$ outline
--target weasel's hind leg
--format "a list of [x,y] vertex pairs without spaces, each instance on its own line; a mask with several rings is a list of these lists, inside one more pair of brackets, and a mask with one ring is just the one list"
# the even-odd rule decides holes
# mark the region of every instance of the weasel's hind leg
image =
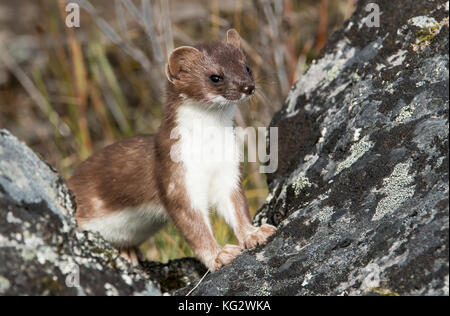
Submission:
[[134,267],[138,266],[139,265],[139,261],[144,259],[144,255],[143,254],[138,247],[131,247],[133,248],[124,249],[120,250],[120,255],[130,262],[130,264]]

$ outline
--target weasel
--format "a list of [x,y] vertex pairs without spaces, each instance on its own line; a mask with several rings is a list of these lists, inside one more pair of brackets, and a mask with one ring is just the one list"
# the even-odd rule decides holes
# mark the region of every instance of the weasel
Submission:
[[[243,249],[265,244],[277,228],[267,224],[257,227],[253,227],[241,183],[239,153],[232,155],[233,159],[193,159],[188,153],[202,150],[201,146],[206,142],[221,146],[224,152],[232,152],[230,147],[214,138],[225,136],[236,142],[232,126],[236,107],[251,97],[256,89],[254,79],[240,46],[240,36],[236,30],[230,29],[223,41],[211,41],[193,47],[185,46],[177,48],[170,54],[165,70],[168,82],[164,115],[158,132],[154,135],[140,135],[125,139],[108,146],[91,156],[78,167],[68,181],[69,188],[73,191],[77,204],[76,219],[80,229],[98,232],[115,247],[135,266],[139,263],[137,247],[160,229],[171,219],[196,255],[213,272],[229,263],[240,254]],[[240,245],[220,246],[214,238],[209,219],[209,208],[215,208],[233,230]],[[206,138],[197,135],[192,131],[200,123],[207,127],[215,127],[219,132]]]

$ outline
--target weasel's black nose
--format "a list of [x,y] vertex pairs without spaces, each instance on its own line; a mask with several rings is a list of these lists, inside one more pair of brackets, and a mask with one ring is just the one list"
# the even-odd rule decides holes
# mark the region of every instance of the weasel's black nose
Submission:
[[247,85],[249,86],[245,86],[242,88],[242,92],[248,95],[254,94],[253,93],[255,89],[255,86],[253,85]]

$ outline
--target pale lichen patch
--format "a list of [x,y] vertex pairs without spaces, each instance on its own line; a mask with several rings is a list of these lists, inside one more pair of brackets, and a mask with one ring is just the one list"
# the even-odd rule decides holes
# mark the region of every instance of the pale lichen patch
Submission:
[[311,187],[312,185],[309,179],[305,176],[300,175],[292,184],[293,188],[294,188],[294,192],[296,196],[299,196],[302,190],[307,187]]
[[302,283],[302,285],[303,287],[308,285],[309,281],[313,278],[313,275],[309,272],[307,272]]
[[328,198],[331,191],[331,189],[328,190],[328,191],[324,193],[319,195],[317,198],[319,201],[323,201]]
[[409,104],[401,108],[399,115],[396,117],[395,122],[400,123],[402,123],[407,119],[413,116],[413,115],[415,108],[413,104]]
[[449,279],[449,275],[446,275],[444,281],[444,294],[445,296],[449,296],[449,286],[450,288]]
[[371,221],[379,220],[388,214],[392,213],[403,203],[414,195],[415,189],[415,185],[411,185],[414,180],[414,175],[409,175],[409,170],[411,165],[411,161],[400,163],[396,165],[390,176],[383,180],[383,187],[381,192],[385,194],[386,196],[378,202],[375,213]]
[[339,72],[339,67],[336,65],[335,65],[328,71],[327,75],[327,79],[329,83],[330,82],[334,80],[337,76]]
[[334,208],[329,206],[325,206],[317,213],[312,216],[307,222],[308,224],[318,220],[321,222],[326,221],[332,216],[334,212]]
[[353,137],[353,141],[356,142],[360,139],[361,130],[363,129],[360,128],[356,128],[354,131]]
[[435,167],[436,168],[442,167],[441,166],[446,157],[442,156],[443,157],[439,157],[436,162]]
[[368,141],[368,136],[366,135],[358,142],[352,145],[350,149],[350,156],[349,156],[343,161],[338,164],[336,168],[336,171],[335,175],[339,174],[341,171],[351,166],[368,151],[375,145],[372,141]]
[[264,281],[264,282],[260,288],[259,288],[257,293],[255,294],[258,296],[270,296],[271,294],[269,288],[270,290],[270,283],[266,281]]
[[123,274],[122,273],[122,278],[126,284],[131,286],[133,283],[133,281],[129,275]]
[[387,58],[388,63],[392,66],[390,67],[400,66],[403,62],[405,60],[407,51],[405,50],[399,50],[398,52],[394,54]]
[[274,197],[272,192],[269,192],[267,198],[266,196],[266,201],[264,202],[269,203],[273,198]]
[[[321,136],[318,140],[318,143],[323,143],[325,141],[325,137],[327,134],[327,128],[325,127],[321,129],[320,134],[321,132]],[[309,154],[308,156],[310,156]]]
[[356,72],[354,72],[352,76],[352,80],[353,82],[357,82],[361,80],[361,76]]
[[258,252],[256,255],[256,260],[261,261],[259,262],[264,262],[264,263],[268,261],[269,258],[266,255],[265,257],[264,251],[260,251],[262,252]]
[[4,277],[0,275],[0,294],[2,294],[6,292],[10,287],[10,283],[9,280]]
[[380,278],[381,270],[378,264],[374,263],[369,263],[363,270],[363,274],[364,272],[365,276],[362,282],[360,289],[364,291],[369,290],[367,289],[375,288],[380,286]]
[[21,224],[22,222],[23,221],[18,218],[14,217],[15,216],[11,213],[13,212],[8,212],[7,215],[6,219],[8,223],[13,224]]
[[433,17],[423,16],[417,16],[408,20],[408,24],[421,28],[429,28],[438,25],[438,23]]
[[106,296],[118,296],[119,294],[117,290],[114,286],[109,283],[105,283],[104,287],[105,289]]

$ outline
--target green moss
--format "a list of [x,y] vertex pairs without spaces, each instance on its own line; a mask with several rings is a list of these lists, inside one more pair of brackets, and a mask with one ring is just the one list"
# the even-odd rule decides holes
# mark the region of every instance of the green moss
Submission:
[[90,251],[94,254],[101,255],[105,255],[108,259],[112,259],[113,257],[113,253],[111,251],[100,248],[94,248]]
[[416,35],[416,43],[419,45],[430,43],[439,32],[440,29],[438,24],[429,27],[419,30]]
[[58,282],[51,277],[44,277],[40,282],[40,287],[43,293],[47,293],[50,295],[57,295],[61,293],[63,289],[63,286]]

